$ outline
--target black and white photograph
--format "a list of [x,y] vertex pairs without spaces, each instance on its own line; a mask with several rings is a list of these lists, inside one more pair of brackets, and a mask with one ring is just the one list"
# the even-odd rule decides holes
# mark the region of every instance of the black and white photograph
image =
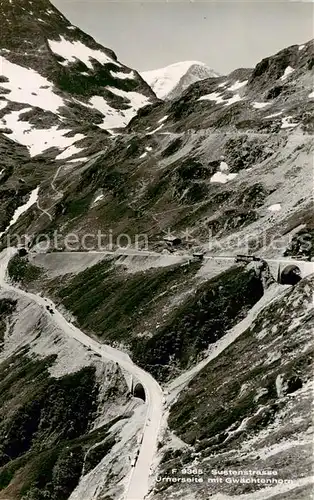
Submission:
[[0,500],[309,500],[314,498],[313,449],[314,245],[314,3],[310,0],[0,0]]

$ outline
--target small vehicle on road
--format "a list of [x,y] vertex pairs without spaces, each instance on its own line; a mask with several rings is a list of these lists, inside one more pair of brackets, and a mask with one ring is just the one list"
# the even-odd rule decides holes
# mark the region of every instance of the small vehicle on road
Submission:
[[131,461],[131,467],[134,467],[136,464],[138,459],[139,453],[139,449],[138,449],[135,456]]
[[243,262],[248,263],[254,261],[258,261],[262,260],[258,257],[254,255],[242,255],[240,254],[235,257],[235,262]]
[[54,314],[54,310],[48,305],[47,304],[46,308],[49,313],[53,315]]
[[193,252],[193,258],[197,260],[202,261],[204,258],[204,254],[205,256],[204,252],[200,251],[197,251]]

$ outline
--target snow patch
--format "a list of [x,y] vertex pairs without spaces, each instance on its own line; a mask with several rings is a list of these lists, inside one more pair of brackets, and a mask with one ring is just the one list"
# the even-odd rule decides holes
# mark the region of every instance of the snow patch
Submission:
[[10,101],[23,103],[38,107],[44,110],[56,113],[60,107],[65,106],[65,104],[62,98],[53,92],[53,84],[47,79],[32,69],[23,67],[13,63],[0,56],[0,65],[2,75],[9,79],[9,82],[0,82],[0,89],[1,87],[10,91],[7,95],[6,93],[5,98]]
[[247,80],[240,82],[241,81],[236,81],[234,84],[227,88],[227,90],[234,91],[235,91],[245,86],[246,84],[247,86],[248,80]]
[[152,135],[163,128],[163,124],[161,124],[161,125],[152,131],[147,133],[147,135]]
[[273,456],[283,452],[292,448],[304,446],[312,444],[312,440],[308,438],[301,440],[298,436],[298,440],[288,440],[279,442],[267,447],[256,450],[261,460],[265,460],[271,456]]
[[110,106],[103,96],[93,96],[89,101],[92,106],[103,114],[105,118],[102,124],[98,125],[101,128],[106,129],[125,127],[136,114],[140,108],[150,103],[150,99],[145,95],[135,92],[128,92],[111,87],[106,88],[114,94],[129,101],[129,109],[117,109]]
[[287,116],[287,117],[282,118],[282,122],[281,129],[292,128],[293,128],[299,125],[297,124],[299,123],[295,123],[291,122],[292,118],[291,116]]
[[235,94],[232,98],[226,99],[220,94],[216,92],[211,93],[203,96],[198,99],[199,101],[206,100],[215,101],[217,105],[218,104],[223,104],[226,106],[228,106],[234,103],[242,100],[242,99],[239,94]]
[[310,93],[308,97],[310,98],[314,98],[314,91],[311,93]]
[[217,92],[212,92],[212,93],[205,95],[199,98],[198,101],[208,100],[213,101],[215,101],[218,105],[218,103],[222,103],[225,102],[223,97]]
[[77,158],[70,160],[69,160],[65,163],[75,163],[80,162],[87,161],[90,159],[87,157],[79,157],[81,158]]
[[69,63],[75,62],[78,60],[82,61],[88,68],[93,69],[93,65],[91,59],[97,60],[99,63],[104,64],[112,63],[116,65],[121,67],[121,64],[120,64],[109,56],[103,51],[98,49],[92,49],[79,41],[73,41],[67,40],[62,36],[60,36],[60,40],[48,40],[48,43],[52,51],[65,59]]
[[279,116],[282,114],[282,111],[278,112],[277,112],[266,116],[265,119],[267,119]]
[[257,109],[261,109],[269,105],[269,103],[253,102],[252,105],[253,108]]
[[70,146],[75,142],[86,137],[80,133],[72,137],[64,137],[72,130],[68,129],[60,129],[56,126],[54,126],[49,129],[37,129],[27,121],[20,120],[21,115],[31,110],[31,108],[24,108],[23,110],[17,111],[13,111],[6,115],[0,120],[0,124],[3,125],[12,130],[12,133],[4,133],[5,136],[27,147],[31,157],[35,156],[52,147],[63,148]]
[[238,174],[234,173],[227,174],[222,172],[217,172],[211,177],[210,182],[213,183],[220,183],[224,184],[234,179]]
[[276,212],[281,210],[281,204],[277,203],[278,204],[274,204],[268,207],[268,211],[269,210],[273,212]]
[[275,384],[276,386],[277,397],[279,398],[279,397],[283,396],[283,382],[284,378],[282,374],[279,374],[276,378]]
[[280,79],[283,81],[292,73],[294,72],[294,70],[291,66],[287,66],[285,70],[283,75],[282,75]]
[[166,115],[159,120],[158,120],[157,124],[158,122],[159,124],[162,123],[167,120],[168,116],[169,115]]
[[93,205],[95,205],[104,198],[104,194],[99,194],[95,199],[93,203]]
[[128,72],[130,73],[118,72],[110,71],[111,75],[115,78],[122,79],[133,79],[135,78],[135,74],[134,71]]
[[79,153],[85,149],[83,148],[79,148],[74,145],[72,145],[66,149],[55,158],[56,160],[60,160],[68,158],[74,156],[74,155]]

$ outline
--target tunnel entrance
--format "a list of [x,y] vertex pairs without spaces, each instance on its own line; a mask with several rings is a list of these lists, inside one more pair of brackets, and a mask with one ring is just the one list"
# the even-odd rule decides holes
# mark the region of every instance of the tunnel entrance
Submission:
[[145,403],[146,399],[146,396],[144,388],[142,384],[141,383],[137,383],[134,388],[133,393],[134,397],[135,397],[142,399]]
[[295,285],[302,279],[301,272],[300,268],[297,266],[292,264],[287,266],[280,272],[280,284],[284,284]]

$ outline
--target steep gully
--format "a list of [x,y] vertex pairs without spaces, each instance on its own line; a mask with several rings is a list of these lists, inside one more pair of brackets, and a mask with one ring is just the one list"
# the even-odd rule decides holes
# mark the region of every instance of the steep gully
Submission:
[[[0,286],[4,289],[25,297],[37,303],[64,333],[100,355],[105,359],[116,363],[133,377],[141,382],[145,390],[147,411],[139,450],[136,462],[128,478],[124,500],[144,500],[149,490],[149,481],[151,468],[157,449],[158,438],[166,412],[166,408],[173,400],[179,388],[190,380],[209,362],[217,356],[247,328],[251,320],[268,304],[278,296],[286,287],[277,285],[264,295],[251,311],[248,317],[236,326],[235,331],[231,330],[213,351],[203,361],[171,383],[168,388],[171,392],[171,398],[164,398],[170,391],[163,392],[157,381],[148,373],[133,363],[128,354],[106,345],[102,344],[91,338],[65,319],[63,315],[57,310],[55,305],[51,300],[15,287],[6,282],[6,272],[9,261],[17,252],[17,248],[6,248],[0,255]],[[289,261],[299,265],[303,263],[304,275],[311,274],[314,270],[314,263],[308,262]],[[47,306],[53,309],[54,313],[51,317],[47,310]]]

